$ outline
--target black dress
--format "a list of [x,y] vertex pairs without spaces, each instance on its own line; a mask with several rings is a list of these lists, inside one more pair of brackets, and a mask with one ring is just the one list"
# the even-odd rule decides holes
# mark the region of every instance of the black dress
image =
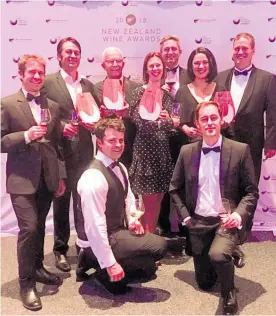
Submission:
[[[161,120],[159,127],[157,121],[150,121],[142,119],[139,114],[139,104],[145,90],[145,87],[139,87],[133,91],[132,100],[130,104],[130,116],[135,124],[137,129],[133,150],[133,160],[129,172],[130,183],[134,194],[151,194],[165,192],[168,190],[173,171],[173,165],[169,148],[169,135],[173,127],[173,122],[171,118]],[[172,108],[172,100],[170,95],[167,91],[163,90],[162,110],[167,110],[169,114],[171,114]]]

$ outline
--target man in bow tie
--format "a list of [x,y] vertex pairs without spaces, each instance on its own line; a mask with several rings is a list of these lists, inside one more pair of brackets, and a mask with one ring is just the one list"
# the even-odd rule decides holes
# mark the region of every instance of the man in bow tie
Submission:
[[[227,137],[237,141],[245,143],[249,145],[253,161],[257,183],[259,183],[262,161],[262,152],[264,147],[264,153],[266,158],[270,158],[276,155],[276,76],[264,70],[256,68],[252,62],[253,57],[255,53],[255,38],[249,33],[240,33],[233,39],[233,48],[232,59],[234,62],[234,67],[218,74],[216,81],[230,91],[235,107],[235,118],[229,129],[229,134]],[[244,255],[239,249],[235,255],[235,259],[240,268],[244,263]],[[253,223],[254,211],[250,219],[247,224],[247,229],[246,240],[251,230]],[[264,125],[264,113],[266,113],[266,122]]]
[[[222,121],[221,114],[217,103],[210,101],[200,103],[195,110],[196,125],[202,134],[203,140],[183,146],[176,164],[169,190],[173,200],[177,207],[178,213],[183,225],[187,225],[190,246],[194,262],[196,281],[200,289],[208,291],[212,288],[218,278],[221,284],[221,295],[223,299],[223,314],[229,315],[235,314],[238,308],[234,280],[234,266],[232,255],[237,243],[242,240],[247,221],[257,205],[258,196],[258,189],[256,184],[254,168],[251,157],[249,146],[223,137],[220,132]],[[220,214],[224,212],[221,198],[228,199],[232,213],[221,219]]]
[[166,249],[166,242],[162,237],[152,234],[144,233],[144,229],[139,220],[135,218],[136,209],[135,198],[131,190],[126,167],[118,161],[124,150],[124,134],[125,128],[122,120],[115,118],[105,118],[98,123],[95,132],[97,138],[98,152],[88,169],[82,174],[77,187],[80,199],[79,204],[79,211],[83,219],[79,224],[78,231],[82,233],[78,235],[77,243],[81,250],[79,256],[76,272],[79,281],[89,277],[86,273],[91,267],[96,268],[95,277],[105,288],[109,292],[113,294],[123,294],[130,289],[126,286],[134,276],[150,278],[154,275],[156,268],[155,261],[159,260],[164,256]]
[[[42,305],[36,289],[36,282],[52,285],[61,285],[61,279],[48,271],[43,267],[44,251],[45,221],[54,196],[61,196],[65,190],[63,178],[66,178],[65,168],[60,143],[60,116],[58,104],[46,98],[40,91],[44,83],[45,73],[45,62],[43,58],[37,55],[25,55],[18,61],[19,74],[22,84],[21,90],[13,95],[1,99],[1,152],[8,154],[6,168],[7,181],[6,185],[7,191],[10,195],[15,214],[17,218],[19,229],[17,248],[19,272],[20,295],[24,307],[33,311],[41,309]],[[42,119],[41,114],[42,106],[50,111],[51,120],[46,127],[40,125]],[[40,144],[40,138],[45,135],[48,141]]]

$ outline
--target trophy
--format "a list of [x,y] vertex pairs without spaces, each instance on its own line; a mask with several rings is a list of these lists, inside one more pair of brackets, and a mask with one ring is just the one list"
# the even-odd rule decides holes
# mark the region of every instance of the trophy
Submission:
[[100,112],[95,100],[94,99],[90,92],[87,92],[83,93],[78,93],[76,99],[76,110],[81,121],[88,124],[96,123],[100,118]]

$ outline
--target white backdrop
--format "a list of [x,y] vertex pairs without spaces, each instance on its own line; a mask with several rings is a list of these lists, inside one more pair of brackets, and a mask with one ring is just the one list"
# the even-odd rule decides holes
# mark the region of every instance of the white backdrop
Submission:
[[[61,38],[68,36],[72,36],[78,39],[82,47],[82,61],[79,71],[94,83],[102,79],[106,75],[101,67],[101,54],[105,47],[114,46],[121,48],[126,59],[125,74],[135,80],[141,80],[143,58],[150,51],[159,50],[159,42],[161,37],[168,34],[176,34],[180,37],[183,51],[180,62],[185,68],[190,53],[196,46],[206,46],[214,53],[220,71],[232,66],[231,55],[232,39],[238,32],[249,32],[253,34],[256,40],[256,53],[253,61],[257,67],[265,69],[276,74],[276,1],[249,1],[243,0],[203,1],[52,1],[34,1],[12,0],[1,2],[1,25],[2,29],[1,70],[2,74],[1,89],[1,97],[15,92],[21,85],[17,73],[17,63],[19,56],[25,53],[39,53],[47,60],[47,73],[58,71],[58,63],[56,57],[56,45]],[[264,161],[260,185],[260,199],[255,218],[254,230],[276,230],[276,159]],[[1,154],[1,208],[2,232],[9,233],[18,230],[16,221],[8,196],[5,192],[5,164],[6,156]],[[49,213],[47,225],[47,230],[52,231],[52,212]]]

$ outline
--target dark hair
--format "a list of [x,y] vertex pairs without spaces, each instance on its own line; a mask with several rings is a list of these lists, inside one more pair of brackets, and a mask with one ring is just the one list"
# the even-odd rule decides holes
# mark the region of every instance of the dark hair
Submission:
[[240,39],[240,38],[244,38],[248,39],[251,43],[251,48],[254,49],[255,47],[255,39],[252,34],[245,32],[237,34],[233,41],[233,45],[235,42],[236,41]]
[[147,54],[144,60],[143,69],[143,79],[145,83],[148,83],[149,79],[149,76],[147,72],[147,66],[149,59],[153,57],[157,57],[161,60],[163,67],[163,72],[161,80],[163,80],[165,78],[166,72],[166,67],[160,52],[151,52]]
[[222,113],[218,103],[214,101],[205,101],[200,103],[199,103],[194,111],[194,117],[195,121],[198,121],[199,116],[199,112],[201,108],[211,105],[215,105],[213,106],[217,107],[218,111],[219,114],[222,119]]
[[217,75],[217,66],[216,61],[214,56],[210,50],[204,47],[198,47],[191,53],[188,59],[187,68],[187,73],[192,82],[193,81],[195,80],[195,75],[193,69],[193,62],[195,55],[200,53],[204,54],[207,58],[209,63],[209,72],[207,76],[206,82],[210,83],[211,82],[212,82]]
[[[75,38],[71,37],[67,37],[62,39],[61,39],[58,44],[57,47],[57,55],[61,55],[62,51],[62,47],[65,42],[71,42],[75,45],[77,46],[80,51],[81,54],[81,48],[80,44]],[[61,63],[59,60],[59,65],[61,68]]]
[[105,135],[105,133],[106,129],[111,128],[124,133],[125,131],[125,127],[123,122],[124,121],[116,117],[109,117],[107,118],[101,119],[96,125],[95,134],[98,139],[103,140],[103,138]]

